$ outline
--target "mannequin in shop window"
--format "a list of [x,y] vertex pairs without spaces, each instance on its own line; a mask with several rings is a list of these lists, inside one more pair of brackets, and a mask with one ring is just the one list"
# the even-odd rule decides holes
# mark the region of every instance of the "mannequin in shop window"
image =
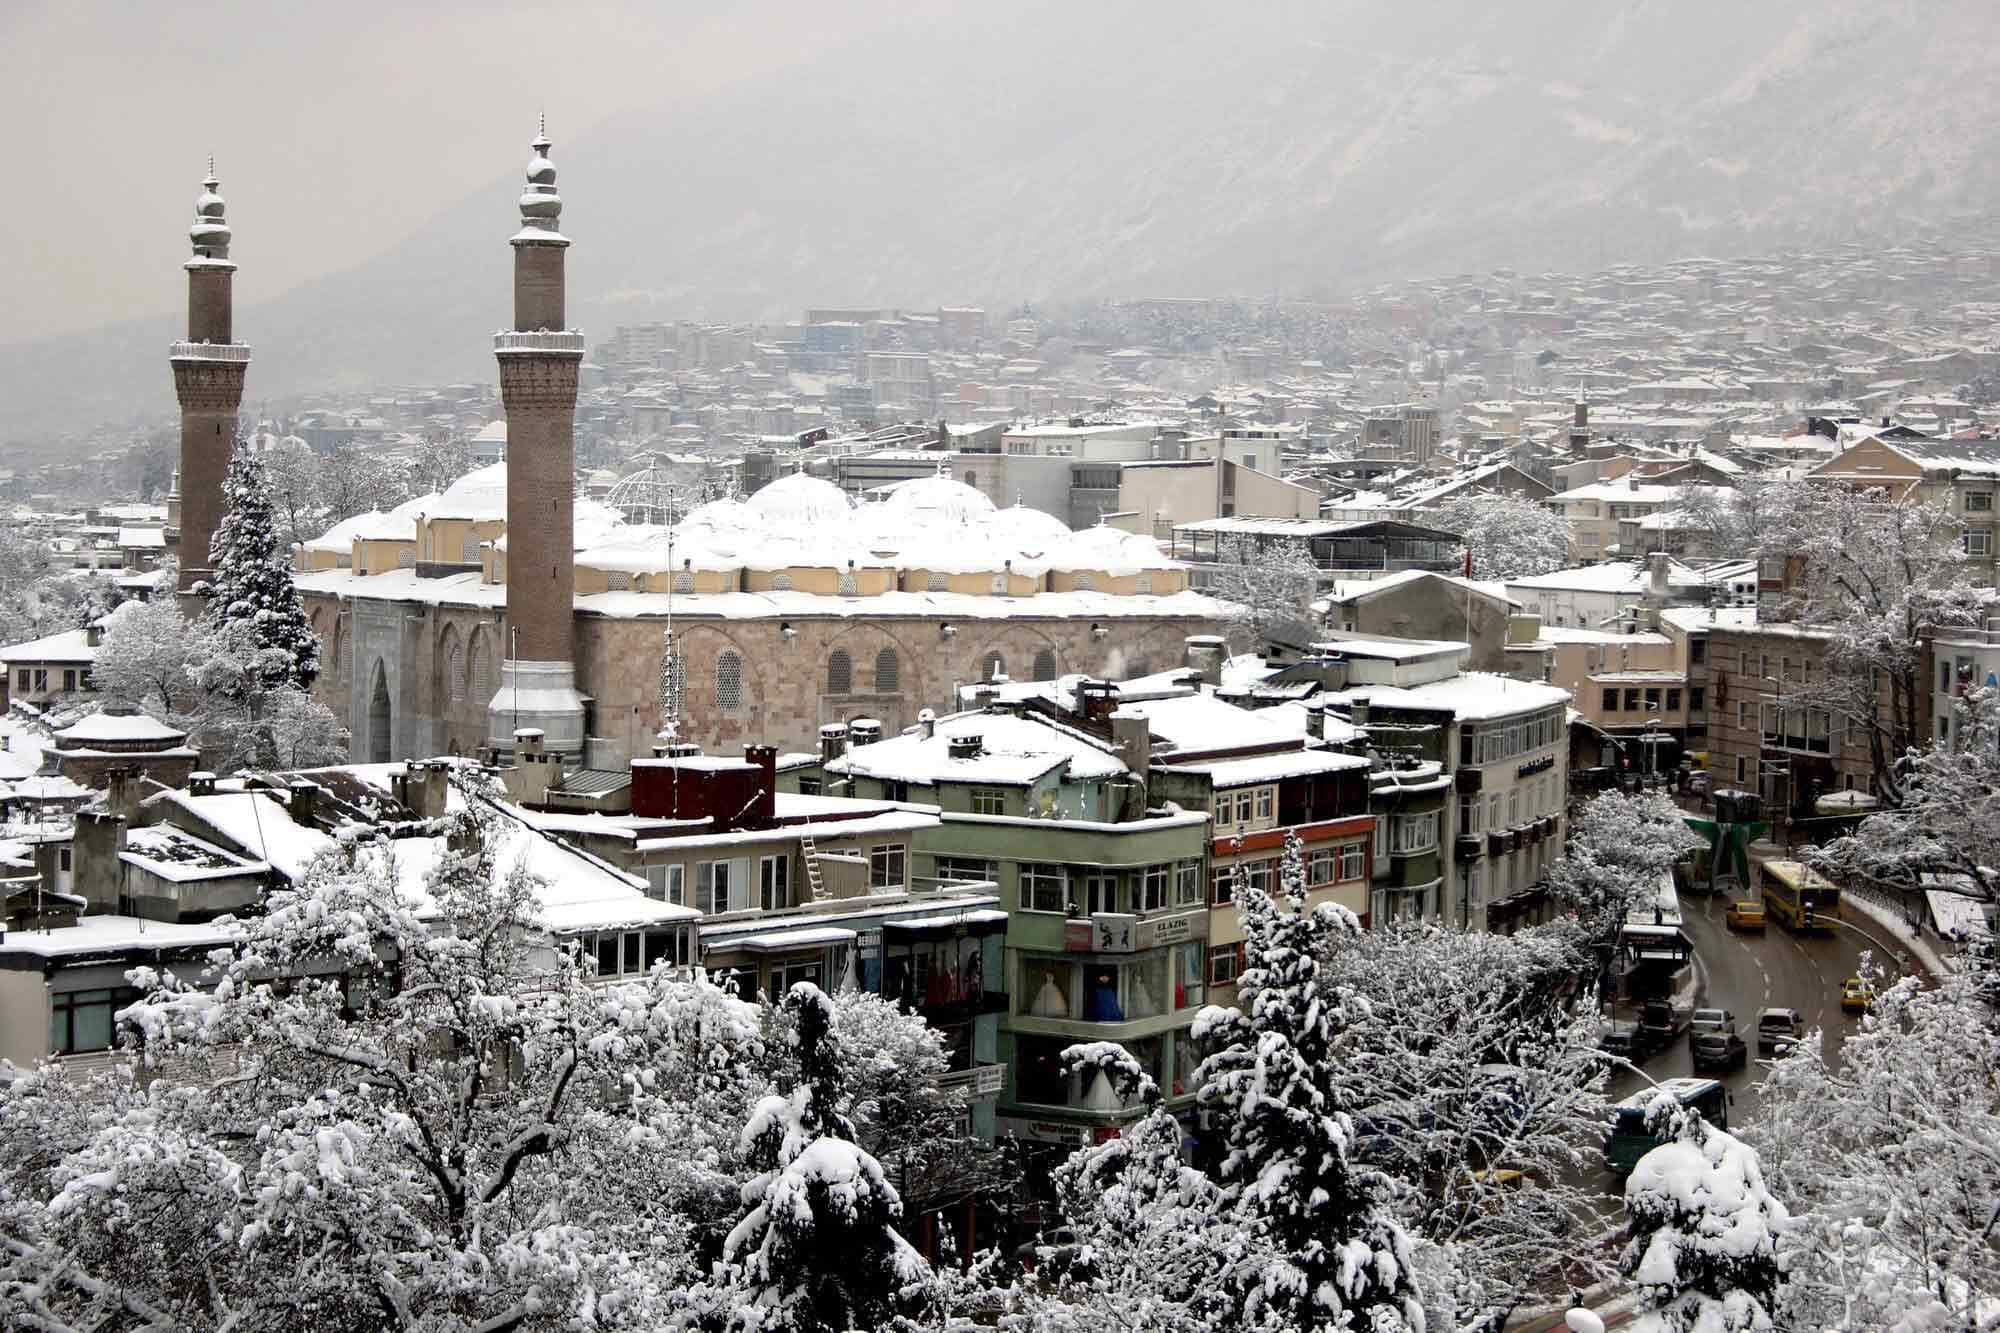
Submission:
[[1067,1002],[1051,971],[1044,971],[1042,983],[1036,994],[1030,1010],[1031,1014],[1036,1017],[1066,1019],[1070,1016]]
[[1092,971],[1086,990],[1084,1020],[1095,1022],[1124,1022],[1124,1013],[1119,1000],[1116,972],[1109,970]]

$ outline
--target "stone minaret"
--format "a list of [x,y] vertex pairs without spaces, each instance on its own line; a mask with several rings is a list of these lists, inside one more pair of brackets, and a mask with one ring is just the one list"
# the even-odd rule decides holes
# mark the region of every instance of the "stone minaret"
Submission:
[[210,542],[225,510],[223,487],[235,444],[239,410],[250,353],[249,346],[233,341],[233,263],[228,259],[231,237],[211,160],[190,232],[194,255],[184,266],[189,276],[187,340],[171,345],[170,357],[181,415],[181,447],[178,477],[179,503],[179,589],[183,594],[209,573]]
[[500,688],[489,706],[489,744],[511,755],[518,729],[540,729],[547,749],[570,759],[581,757],[584,743],[584,708],[574,682],[574,415],[584,336],[565,327],[565,253],[570,241],[557,230],[562,208],[545,133],[537,135],[520,204],[522,227],[511,239],[514,255],[514,327],[495,336],[501,394],[508,425],[506,569],[508,638]]

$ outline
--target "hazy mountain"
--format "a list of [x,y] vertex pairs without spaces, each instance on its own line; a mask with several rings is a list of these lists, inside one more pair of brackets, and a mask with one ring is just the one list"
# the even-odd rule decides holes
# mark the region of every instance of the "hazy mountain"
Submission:
[[[2000,212],[2000,180],[1980,168],[2000,147],[2000,98],[1985,73],[2000,42],[2000,14],[1981,0],[1748,5],[1697,0],[1557,0],[1529,7],[1485,4],[1023,5],[914,17],[893,44],[695,100],[673,97],[556,149],[571,238],[572,318],[588,331],[642,318],[790,316],[807,303],[992,303],[1104,294],[1335,294],[1362,282],[1508,265],[1571,268],[1807,243],[1985,229]],[[491,377],[488,334],[508,317],[507,248],[520,162],[495,162],[494,183],[390,251],[238,315],[239,330],[257,346],[249,399],[312,387]],[[171,320],[11,348],[0,364],[0,433],[172,408],[164,351]]]

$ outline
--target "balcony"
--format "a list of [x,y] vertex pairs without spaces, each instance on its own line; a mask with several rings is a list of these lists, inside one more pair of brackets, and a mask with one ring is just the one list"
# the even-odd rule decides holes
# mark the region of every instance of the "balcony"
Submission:
[[251,359],[251,348],[246,344],[178,341],[170,344],[170,356],[171,360],[246,363]]
[[941,1089],[962,1091],[969,1099],[997,1097],[1004,1091],[1006,1083],[1006,1066],[1002,1064],[987,1064],[942,1074],[935,1080]]
[[582,356],[586,350],[585,334],[574,331],[535,330],[531,331],[499,331],[494,336],[494,349],[497,354],[549,354]]

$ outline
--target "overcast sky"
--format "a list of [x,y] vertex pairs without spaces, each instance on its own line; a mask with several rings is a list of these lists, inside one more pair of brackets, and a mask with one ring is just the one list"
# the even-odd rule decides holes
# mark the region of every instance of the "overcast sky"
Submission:
[[309,3],[0,0],[0,124],[8,128],[10,194],[33,201],[10,210],[33,260],[10,284],[10,316],[0,341],[21,340],[176,308],[182,302],[188,225],[208,153],[214,153],[236,238],[240,300],[253,302],[382,250],[463,195],[524,164],[537,112],[546,109],[560,167],[563,143],[622,110],[704,91],[755,69],[819,59],[894,17],[881,5],[688,4],[687,0],[384,4],[373,0]]

